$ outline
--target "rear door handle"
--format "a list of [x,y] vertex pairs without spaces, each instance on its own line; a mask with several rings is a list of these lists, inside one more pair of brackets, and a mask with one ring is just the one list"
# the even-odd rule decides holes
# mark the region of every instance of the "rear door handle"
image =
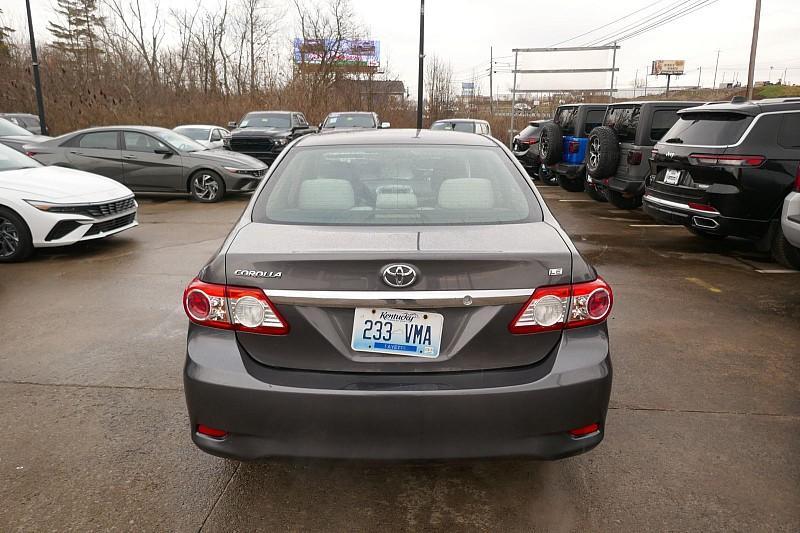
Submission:
[[137,156],[131,155],[123,155],[124,160],[125,159],[132,160],[137,159]]
[[70,154],[77,155],[85,155],[81,152],[77,151],[70,151]]

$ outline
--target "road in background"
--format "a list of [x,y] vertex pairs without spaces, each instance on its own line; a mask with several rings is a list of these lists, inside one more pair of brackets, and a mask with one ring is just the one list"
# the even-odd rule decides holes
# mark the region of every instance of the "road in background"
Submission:
[[292,460],[240,464],[202,454],[190,441],[181,381],[186,325],[180,301],[183,288],[220,243],[244,207],[246,198],[202,206],[182,199],[141,199],[139,228],[104,241],[39,254],[29,263],[0,266],[0,428],[0,530],[103,530],[240,531],[293,529],[325,531],[404,530],[677,530],[800,530],[800,274],[760,273],[781,269],[744,241],[707,242],[681,228],[656,226],[640,212],[626,212],[556,188],[543,188],[548,203],[580,249],[614,288],[616,302],[610,325],[615,376],[605,442],[589,454],[553,463],[507,460],[412,464]]

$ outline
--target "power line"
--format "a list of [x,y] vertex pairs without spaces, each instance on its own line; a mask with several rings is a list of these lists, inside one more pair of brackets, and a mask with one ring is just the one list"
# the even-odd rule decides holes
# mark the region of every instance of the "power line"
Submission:
[[583,46],[592,46],[597,44],[619,40],[615,38],[629,32],[648,24],[656,20],[661,20],[669,17],[677,13],[687,4],[701,0],[678,0],[673,3],[643,17],[638,18],[632,22],[603,35],[602,36],[593,38]]
[[671,18],[666,18],[643,27],[639,29],[617,38],[615,40],[619,42],[632,38],[669,23],[684,17],[703,8],[718,2],[720,0],[701,0],[700,2],[691,6],[684,11]]
[[633,12],[588,31],[553,44],[549,46],[554,47],[590,34],[621,21],[643,11],[647,10],[662,2],[666,1],[668,0],[657,0],[651,4]]

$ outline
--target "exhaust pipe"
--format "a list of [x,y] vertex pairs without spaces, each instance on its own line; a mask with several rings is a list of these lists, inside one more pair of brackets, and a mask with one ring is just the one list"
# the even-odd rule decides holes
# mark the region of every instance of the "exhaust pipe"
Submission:
[[719,227],[719,223],[715,220],[710,218],[698,216],[693,216],[691,220],[693,225],[701,228],[708,229],[716,229]]

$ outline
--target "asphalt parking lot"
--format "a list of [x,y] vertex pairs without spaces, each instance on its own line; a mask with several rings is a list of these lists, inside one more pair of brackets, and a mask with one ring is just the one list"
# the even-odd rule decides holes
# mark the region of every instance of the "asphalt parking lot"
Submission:
[[248,200],[240,197],[205,206],[180,198],[140,199],[140,227],[103,242],[38,254],[31,262],[0,266],[0,492],[0,530],[341,531],[396,530],[570,531],[575,530],[683,530],[799,531],[800,519],[800,273],[786,273],[744,241],[707,242],[681,228],[654,225],[643,213],[622,211],[549,186],[542,190],[550,206],[579,248],[614,287],[616,302],[610,325],[615,377],[605,441],[590,454],[547,464],[521,460],[405,464],[291,460],[241,464],[205,455],[190,442],[181,378],[187,323],[180,304],[182,289],[220,243]]

